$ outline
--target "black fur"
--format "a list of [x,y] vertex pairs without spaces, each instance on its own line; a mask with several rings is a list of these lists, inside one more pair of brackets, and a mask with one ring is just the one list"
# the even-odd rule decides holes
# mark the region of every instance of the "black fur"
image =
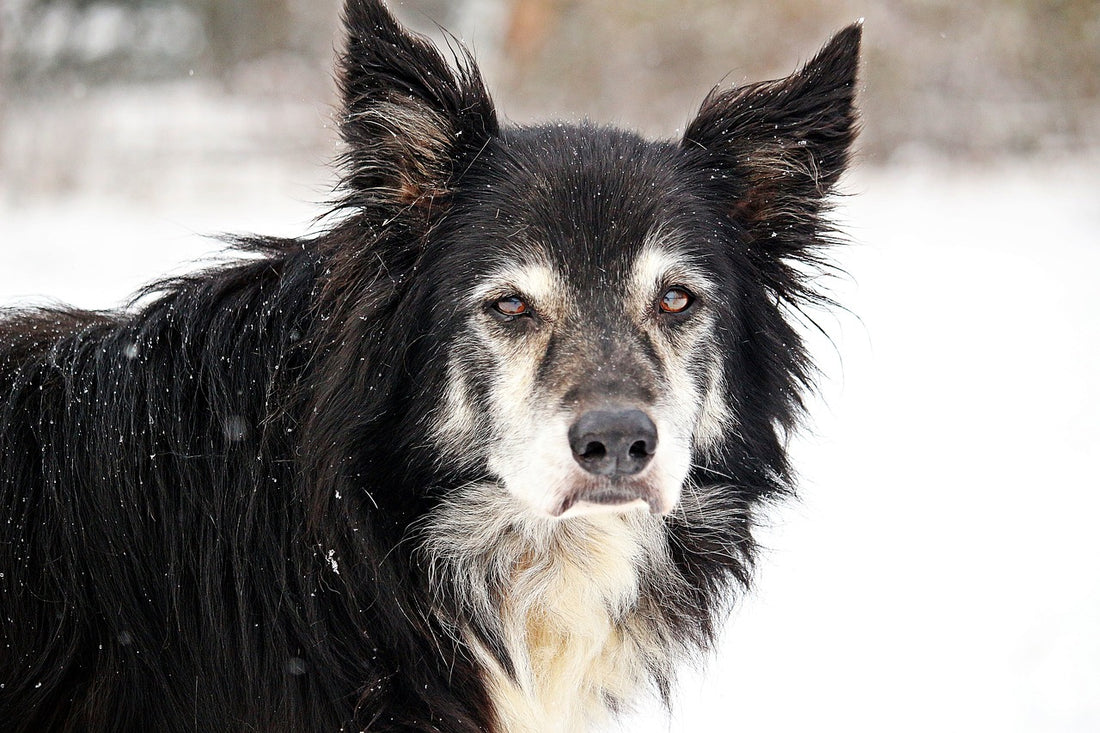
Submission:
[[[734,582],[746,582],[752,555],[750,508],[791,488],[782,436],[795,422],[811,365],[784,311],[817,298],[806,270],[828,239],[824,201],[845,165],[855,129],[853,101],[860,28],[842,31],[804,70],[784,80],[711,94],[679,143],[649,143],[629,133],[587,126],[501,129],[473,62],[460,50],[457,72],[427,42],[403,32],[378,2],[351,0],[345,10],[349,41],[340,63],[345,152],[340,223],[311,240],[245,239],[237,244],[251,255],[237,263],[156,285],[125,312],[9,311],[0,316],[0,731],[169,731],[486,730],[494,723],[477,664],[451,631],[465,622],[505,657],[486,620],[462,618],[462,599],[430,598],[409,528],[450,490],[485,472],[460,456],[440,459],[421,437],[440,392],[449,340],[456,328],[450,284],[472,275],[516,224],[541,228],[563,247],[623,248],[656,220],[696,233],[698,254],[730,289],[721,332],[740,426],[714,461],[695,470],[692,480],[703,486],[721,482],[730,520],[722,532],[693,527],[687,514],[670,515],[672,554],[694,591],[692,598],[650,598],[682,637],[707,645]],[[599,253],[573,250],[577,268],[596,267]]]

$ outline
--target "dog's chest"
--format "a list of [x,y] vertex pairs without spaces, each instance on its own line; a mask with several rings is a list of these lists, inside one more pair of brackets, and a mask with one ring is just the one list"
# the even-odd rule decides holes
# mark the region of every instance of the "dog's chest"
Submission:
[[559,542],[544,556],[527,555],[517,563],[501,612],[507,645],[518,670],[515,681],[493,665],[488,680],[500,731],[511,733],[561,733],[586,730],[606,718],[610,709],[633,698],[646,683],[659,642],[636,612],[639,595],[639,565],[645,553],[636,529],[616,519],[605,523],[594,532]]

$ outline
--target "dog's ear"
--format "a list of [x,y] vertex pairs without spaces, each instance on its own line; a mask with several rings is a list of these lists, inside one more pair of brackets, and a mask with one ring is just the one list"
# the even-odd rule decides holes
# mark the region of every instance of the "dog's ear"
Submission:
[[451,49],[455,64],[449,64],[431,42],[402,28],[379,0],[348,0],[343,11],[347,42],[338,66],[338,79],[343,105],[340,127],[346,146],[342,159],[345,168],[344,205],[354,207],[381,206],[390,208],[431,210],[433,202],[443,203],[455,178],[498,129],[494,108],[472,57],[456,40]]
[[823,50],[800,70],[784,79],[754,84],[727,91],[712,91],[686,130],[682,144],[685,153],[710,173],[719,202],[753,241],[774,261],[808,256],[806,249],[819,239],[824,202],[847,165],[850,147],[858,129],[854,101],[862,23],[856,23],[836,34]]

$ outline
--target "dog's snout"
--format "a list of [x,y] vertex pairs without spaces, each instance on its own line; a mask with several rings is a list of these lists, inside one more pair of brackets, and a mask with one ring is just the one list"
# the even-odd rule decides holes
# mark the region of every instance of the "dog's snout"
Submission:
[[633,475],[642,471],[652,458],[657,446],[657,428],[648,415],[637,409],[593,410],[583,413],[571,426],[568,437],[575,460],[589,473],[608,477]]

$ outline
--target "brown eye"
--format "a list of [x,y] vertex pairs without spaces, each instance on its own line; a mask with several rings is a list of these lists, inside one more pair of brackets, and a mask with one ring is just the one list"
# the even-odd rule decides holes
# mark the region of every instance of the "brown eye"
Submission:
[[509,296],[493,302],[493,308],[502,315],[513,317],[520,316],[528,313],[529,309],[527,304],[524,300],[517,296]]
[[662,297],[659,304],[660,310],[665,313],[676,314],[684,312],[691,306],[694,301],[694,297],[684,288],[674,287],[667,290]]

